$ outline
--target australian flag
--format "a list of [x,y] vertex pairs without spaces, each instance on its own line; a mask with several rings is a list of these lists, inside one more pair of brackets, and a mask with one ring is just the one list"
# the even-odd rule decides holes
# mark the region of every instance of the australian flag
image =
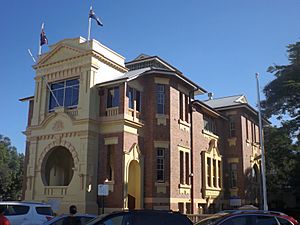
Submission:
[[45,45],[43,44],[48,44],[48,40],[45,33],[43,28],[42,28],[40,36],[40,46]]
[[96,21],[99,26],[103,26],[103,25],[99,18],[92,9],[92,7],[89,12],[89,18],[91,18],[95,20],[96,20]]

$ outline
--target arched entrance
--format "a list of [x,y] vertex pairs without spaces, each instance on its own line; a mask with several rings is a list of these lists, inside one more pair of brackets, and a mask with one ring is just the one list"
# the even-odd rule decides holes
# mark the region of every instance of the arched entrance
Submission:
[[58,146],[53,148],[48,152],[43,161],[42,172],[42,179],[45,186],[68,186],[72,179],[74,173],[73,168],[74,170],[74,161],[71,152],[66,148],[62,146]]
[[139,164],[136,160],[132,160],[129,165],[128,180],[128,208],[131,209],[140,209],[141,207],[141,169]]

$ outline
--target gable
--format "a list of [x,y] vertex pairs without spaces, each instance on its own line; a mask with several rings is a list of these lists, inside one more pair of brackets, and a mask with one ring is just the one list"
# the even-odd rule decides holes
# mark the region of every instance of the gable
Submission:
[[65,45],[61,45],[59,46],[58,46],[51,51],[45,55],[41,57],[38,63],[39,67],[41,65],[54,63],[57,62],[72,58],[73,58],[82,54],[83,52],[82,50],[78,49]]

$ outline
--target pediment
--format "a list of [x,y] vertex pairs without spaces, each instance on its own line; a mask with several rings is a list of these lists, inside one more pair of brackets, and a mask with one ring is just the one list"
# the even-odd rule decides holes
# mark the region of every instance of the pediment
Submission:
[[245,96],[243,95],[241,96],[235,100],[235,102],[240,103],[248,103],[248,102]]
[[41,66],[42,65],[49,64],[62,61],[76,57],[82,54],[83,52],[83,50],[82,49],[78,49],[67,45],[62,44],[64,45],[59,45],[57,46],[51,51],[45,55],[41,57],[37,65]]

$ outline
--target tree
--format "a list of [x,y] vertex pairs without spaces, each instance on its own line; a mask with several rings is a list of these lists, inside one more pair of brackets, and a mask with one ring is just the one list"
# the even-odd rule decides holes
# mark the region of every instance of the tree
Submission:
[[18,153],[15,147],[11,146],[11,142],[9,138],[4,136],[0,135],[0,190],[0,200],[17,200],[20,195],[21,195],[23,175],[23,171],[24,155]]
[[263,88],[264,93],[266,97],[266,100],[262,102],[264,112],[267,117],[276,116],[277,119],[281,120],[282,125],[288,129],[291,136],[295,138],[299,141],[300,139],[300,85],[300,42],[296,42],[295,44],[291,44],[287,46],[287,50],[290,64],[288,65],[276,65],[268,67],[268,72],[273,73],[276,78]]
[[[267,187],[269,199],[277,200],[283,198],[284,194],[289,192],[293,194],[295,190],[294,179],[295,178],[294,174],[297,169],[297,154],[298,146],[293,143],[288,131],[283,127],[278,128],[274,127],[266,127],[264,133],[266,153],[266,173]],[[277,205],[280,205],[277,201]]]

